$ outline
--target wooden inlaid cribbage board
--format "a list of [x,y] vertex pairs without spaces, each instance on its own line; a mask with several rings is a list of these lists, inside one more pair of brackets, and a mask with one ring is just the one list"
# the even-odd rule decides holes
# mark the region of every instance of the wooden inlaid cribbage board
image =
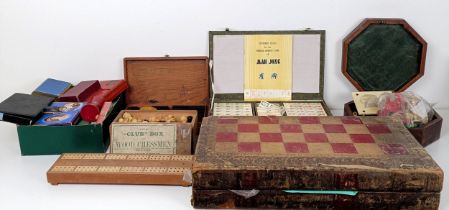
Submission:
[[48,182],[54,185],[61,184],[144,184],[167,185],[176,185],[189,186],[191,183],[191,169],[193,160],[193,156],[189,155],[157,155],[135,154],[115,154],[93,153],[71,153],[61,155],[47,173]]

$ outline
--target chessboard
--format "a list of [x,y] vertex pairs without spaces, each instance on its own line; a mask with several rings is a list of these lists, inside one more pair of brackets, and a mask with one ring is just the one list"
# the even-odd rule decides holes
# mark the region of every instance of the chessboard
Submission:
[[191,169],[193,161],[193,156],[189,155],[157,155],[135,154],[116,154],[94,153],[70,153],[61,155],[47,173],[48,182],[54,185],[61,184],[146,184],[169,185],[178,185],[187,186],[191,184]]
[[215,125],[207,128],[213,128],[209,132],[210,145],[216,153],[226,153],[262,155],[326,156],[369,157],[404,156],[416,152],[409,148],[411,143],[399,135],[398,128],[398,124],[386,124],[376,118],[342,117],[234,117],[220,117],[222,118],[211,119]]

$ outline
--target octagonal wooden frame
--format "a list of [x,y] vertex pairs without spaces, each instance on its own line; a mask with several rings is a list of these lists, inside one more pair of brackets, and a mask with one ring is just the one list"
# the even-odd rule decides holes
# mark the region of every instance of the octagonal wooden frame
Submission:
[[404,19],[374,18],[367,18],[353,30],[350,34],[346,36],[343,42],[342,65],[342,72],[344,75],[359,91],[363,91],[364,89],[358,82],[354,80],[348,72],[347,66],[348,58],[348,54],[349,44],[361,33],[365,30],[371,25],[375,24],[398,25],[402,25],[402,27],[414,37],[418,42],[422,44],[421,58],[421,62],[419,66],[419,71],[417,75],[416,75],[409,81],[404,85],[398,89],[393,91],[400,92],[405,90],[414,83],[420,78],[424,75],[426,55],[427,51],[427,42],[407,23]]

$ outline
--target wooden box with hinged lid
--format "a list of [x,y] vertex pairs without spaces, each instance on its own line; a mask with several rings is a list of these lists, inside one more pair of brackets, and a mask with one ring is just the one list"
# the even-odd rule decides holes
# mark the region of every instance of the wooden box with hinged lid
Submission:
[[300,116],[325,116],[331,114],[324,100],[324,63],[325,31],[319,30],[308,30],[304,31],[209,31],[209,52],[211,67],[211,108],[210,115],[219,116],[251,116],[255,115]]
[[[167,57],[136,57],[124,59],[124,67],[125,79],[129,86],[126,95],[127,110],[120,113],[111,126],[111,152],[175,154],[189,154],[193,153],[201,119],[206,115],[209,105],[209,74],[207,57]],[[122,119],[125,112],[132,115],[135,120]],[[149,109],[154,108],[158,110],[151,112]],[[124,146],[118,150],[118,145]]]
[[[357,27],[344,39],[343,46],[343,52],[342,71],[346,78],[360,91],[390,91],[401,92],[405,90],[424,75],[427,46],[426,42],[404,19],[366,19]],[[425,146],[439,139],[442,125],[442,119],[437,112],[430,122],[416,128],[410,128],[409,130],[420,143]],[[344,105],[344,114],[347,116],[363,114],[357,112],[354,101],[350,101]]]

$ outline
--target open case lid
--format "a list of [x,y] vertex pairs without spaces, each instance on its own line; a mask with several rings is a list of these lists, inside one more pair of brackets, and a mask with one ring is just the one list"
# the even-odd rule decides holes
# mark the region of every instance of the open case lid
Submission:
[[344,39],[343,46],[343,51],[342,72],[355,87],[360,91],[381,91],[385,90],[402,91],[406,89],[424,75],[427,44],[423,38],[403,19],[365,19],[361,24]]
[[124,59],[124,67],[125,79],[129,86],[126,96],[126,102],[128,107],[135,106],[139,107],[144,106],[207,106],[209,102],[209,83],[208,58],[204,56],[198,57],[170,57],[136,57]]
[[244,101],[244,69],[245,61],[244,57],[245,39],[245,35],[292,35],[292,100],[323,100],[324,66],[325,34],[325,30],[308,30],[304,31],[209,31],[209,57],[211,61],[211,66],[212,96],[216,102],[225,101],[229,102],[234,101]]

